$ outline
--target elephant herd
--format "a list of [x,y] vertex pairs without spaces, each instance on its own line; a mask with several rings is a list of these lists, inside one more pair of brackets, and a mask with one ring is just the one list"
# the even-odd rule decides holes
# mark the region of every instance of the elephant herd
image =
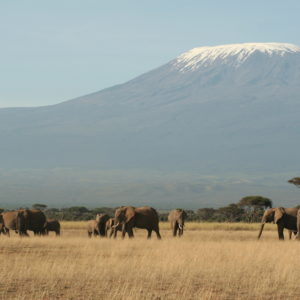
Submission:
[[[121,206],[115,210],[114,218],[110,217],[106,214],[97,214],[95,220],[88,221],[87,226],[88,236],[117,237],[117,232],[120,231],[123,239],[127,233],[129,238],[134,238],[133,228],[146,229],[148,233],[146,238],[150,238],[154,230],[158,239],[161,239],[159,228],[159,219],[157,211],[153,208],[148,206],[143,207]],[[35,209],[19,209],[19,210],[4,212],[0,214],[0,234],[10,235],[10,229],[22,236],[28,236],[27,231],[31,231],[36,235],[47,235],[51,230],[60,236],[60,225],[59,221],[52,219],[47,219],[45,215],[41,210]],[[278,236],[280,240],[284,240],[284,229],[288,229],[290,238],[293,232],[300,240],[300,208],[290,208],[278,207],[267,209],[262,218],[261,227],[258,235],[258,239],[261,237],[265,223],[273,223],[277,224]],[[168,218],[170,223],[173,236],[183,236],[184,223],[187,216],[186,212],[182,209],[174,209],[169,213]]]
[[[117,237],[117,232],[120,231],[123,239],[127,232],[129,239],[134,237],[133,228],[146,229],[148,233],[147,238],[151,238],[152,232],[153,230],[155,232],[158,239],[162,239],[159,230],[159,219],[157,211],[153,208],[147,206],[143,207],[123,206],[116,209],[114,217],[112,218],[105,214],[97,214],[96,219],[89,221],[87,226],[88,236],[91,237],[92,235],[96,236]],[[187,216],[185,211],[181,209],[175,209],[170,212],[168,218],[171,225],[173,236],[182,236],[184,227],[184,222]]]
[[[151,207],[143,207],[123,206],[116,209],[114,217],[110,217],[106,214],[97,214],[95,220],[88,221],[87,228],[88,236],[103,236],[116,237],[118,231],[120,231],[123,239],[127,233],[130,239],[134,237],[133,229],[136,228],[146,229],[148,233],[147,237],[150,238],[153,230],[156,234],[158,239],[162,239],[159,230],[159,219],[157,211]],[[19,209],[19,210],[4,212],[0,214],[0,234],[10,236],[10,231],[13,230],[21,236],[28,236],[27,231],[32,231],[36,235],[48,235],[49,231],[54,231],[56,235],[60,235],[60,225],[59,221],[52,219],[47,219],[45,215],[41,210],[35,209]],[[171,224],[172,232],[174,236],[183,234],[184,223],[186,216],[185,210],[180,209],[176,209],[171,211],[168,218]]]
[[41,210],[35,209],[19,209],[19,210],[4,212],[0,214],[0,233],[10,236],[10,230],[13,230],[21,236],[28,236],[27,231],[32,231],[36,235],[48,235],[49,231],[55,231],[56,235],[60,235],[60,225],[59,221],[52,219],[47,220],[45,214]]

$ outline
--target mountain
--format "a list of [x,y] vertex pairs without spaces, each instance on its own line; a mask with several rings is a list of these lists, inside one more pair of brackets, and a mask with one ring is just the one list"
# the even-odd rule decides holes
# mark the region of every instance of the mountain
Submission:
[[[182,199],[193,206],[198,198],[197,206],[201,206],[204,202],[212,205],[235,201],[232,192],[223,187],[219,193],[211,190],[212,182],[207,181],[207,177],[219,178],[222,186],[230,177],[234,182],[241,180],[239,188],[235,187],[241,197],[249,191],[256,194],[261,192],[277,197],[278,193],[278,184],[297,174],[299,167],[297,160],[299,146],[300,104],[300,47],[291,44],[273,43],[250,43],[196,48],[184,53],[168,63],[123,84],[55,105],[45,107],[0,109],[0,163],[4,176],[12,170],[24,170],[28,179],[28,170],[43,170],[44,174],[52,170],[58,176],[68,170],[69,177],[79,173],[76,189],[91,179],[91,170],[97,170],[101,184],[106,183],[105,188],[119,187],[112,193],[91,192],[98,186],[96,182],[87,188],[90,193],[84,197],[79,191],[71,197],[67,193],[67,184],[61,183],[61,189],[65,191],[61,200],[94,204],[97,198],[102,203],[119,203],[126,192],[128,201],[136,204],[142,199],[170,205]],[[31,183],[24,184],[19,191],[36,191],[37,184],[34,178]],[[118,185],[120,178],[116,173],[131,178],[121,189]],[[21,198],[13,193],[6,193],[11,201]],[[16,177],[12,176],[4,190],[11,187]],[[47,187],[47,194],[51,193],[51,188]],[[275,176],[276,180],[269,180]],[[257,180],[254,185],[253,178]]]

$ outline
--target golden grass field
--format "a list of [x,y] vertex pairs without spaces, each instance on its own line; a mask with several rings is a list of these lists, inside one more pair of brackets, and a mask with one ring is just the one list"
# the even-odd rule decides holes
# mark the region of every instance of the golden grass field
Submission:
[[151,299],[292,299],[300,299],[300,286],[298,280],[300,276],[300,242],[293,240],[278,241],[275,225],[268,225],[260,241],[256,240],[259,224],[187,223],[183,238],[172,238],[168,223],[161,224],[162,241],[158,241],[154,233],[152,240],[146,240],[146,231],[137,229],[135,239],[131,240],[96,238],[88,239],[85,230],[85,222],[63,222],[62,227],[62,236],[57,238],[52,234],[48,237],[19,238],[16,234],[9,238],[5,236],[0,236],[0,257],[1,261],[0,284],[0,299]]

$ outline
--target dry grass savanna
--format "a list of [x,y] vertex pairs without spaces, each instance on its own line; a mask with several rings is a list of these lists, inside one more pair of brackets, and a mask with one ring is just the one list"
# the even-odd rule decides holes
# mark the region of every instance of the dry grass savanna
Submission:
[[21,238],[14,234],[11,238],[0,236],[0,255],[1,261],[0,284],[0,299],[174,299],[178,297],[185,299],[293,299],[300,298],[300,287],[298,281],[300,277],[300,261],[298,257],[300,249],[300,243],[294,240],[278,241],[275,225],[268,224],[260,241],[256,240],[259,224],[187,223],[183,238],[172,238],[168,223],[161,223],[162,240],[158,241],[155,236],[150,240],[146,240],[146,230],[136,230],[134,240],[124,239],[88,238],[85,227],[86,222],[62,222],[62,237],[57,237],[52,233],[47,237],[39,237]]

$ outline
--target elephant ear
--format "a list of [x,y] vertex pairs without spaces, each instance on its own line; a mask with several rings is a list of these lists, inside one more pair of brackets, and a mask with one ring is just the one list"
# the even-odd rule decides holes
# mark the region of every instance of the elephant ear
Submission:
[[133,219],[134,221],[135,213],[135,209],[131,207],[127,207],[124,211],[125,216],[126,220],[126,223],[128,223],[132,221]]
[[275,208],[274,221],[275,224],[279,223],[278,222],[283,216],[285,212],[284,208],[282,207],[278,207],[280,208]]

